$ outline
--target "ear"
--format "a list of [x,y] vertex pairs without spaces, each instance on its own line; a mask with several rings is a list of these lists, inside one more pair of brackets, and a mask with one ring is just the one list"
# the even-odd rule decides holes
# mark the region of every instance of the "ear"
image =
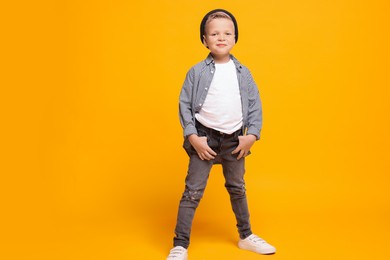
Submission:
[[203,43],[206,48],[208,48],[207,41],[206,42],[206,37],[207,36],[203,35]]

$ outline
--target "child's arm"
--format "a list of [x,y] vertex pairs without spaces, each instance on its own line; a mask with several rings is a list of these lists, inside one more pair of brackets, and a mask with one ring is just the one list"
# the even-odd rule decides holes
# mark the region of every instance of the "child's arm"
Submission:
[[252,147],[256,140],[260,139],[260,133],[262,126],[262,109],[259,91],[255,82],[249,70],[246,70],[246,78],[248,86],[248,93],[247,91],[248,99],[248,109],[246,129],[246,134],[242,136],[239,136],[239,144],[236,148],[232,153],[233,154],[240,152],[237,158],[238,160],[248,155],[250,148]]
[[256,136],[256,140],[260,140],[260,134],[262,127],[262,105],[261,103],[259,91],[257,86],[249,70],[247,70],[248,92],[248,102],[247,125],[247,129],[246,133],[247,135],[251,134]]
[[185,139],[188,138],[188,140],[196,151],[198,155],[201,160],[210,160],[215,158],[216,154],[212,149],[208,146],[206,137],[199,137],[197,130],[195,126],[195,120],[193,114],[193,110],[192,106],[194,101],[194,97],[192,96],[194,91],[194,69],[192,68],[187,74],[183,85],[181,91],[179,101],[179,110],[180,122],[183,129]]
[[180,93],[179,102],[179,115],[180,121],[183,131],[184,137],[188,137],[192,134],[198,134],[195,125],[195,120],[193,116],[193,112],[192,103],[194,102],[193,98],[194,72],[193,67],[187,74]]

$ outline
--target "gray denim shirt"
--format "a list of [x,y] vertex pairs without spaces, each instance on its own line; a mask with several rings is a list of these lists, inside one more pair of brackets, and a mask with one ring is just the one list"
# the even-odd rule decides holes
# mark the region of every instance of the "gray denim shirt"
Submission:
[[[199,112],[205,100],[215,72],[215,63],[210,53],[207,58],[194,66],[188,71],[180,93],[179,104],[179,112],[180,122],[184,132],[184,138],[192,134],[198,134],[195,124],[195,113]],[[232,54],[231,57],[236,67],[242,106],[243,122],[243,132],[255,135],[259,140],[262,124],[262,108],[258,89],[248,68],[241,64]]]

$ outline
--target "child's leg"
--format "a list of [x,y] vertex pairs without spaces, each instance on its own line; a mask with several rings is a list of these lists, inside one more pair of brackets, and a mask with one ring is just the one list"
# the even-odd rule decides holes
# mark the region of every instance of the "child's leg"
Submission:
[[176,226],[175,231],[176,236],[174,239],[174,246],[181,246],[188,249],[189,244],[192,222],[194,217],[195,211],[203,195],[207,182],[211,168],[213,164],[213,161],[201,160],[197,154],[190,155],[190,160],[186,179],[186,183],[185,190],[183,194],[180,202]]
[[236,218],[238,231],[241,239],[245,238],[252,234],[249,218],[249,213],[246,195],[245,184],[244,180],[245,166],[245,157],[238,160],[235,159],[231,160],[223,160],[222,164],[223,168],[223,172],[225,179],[225,187],[229,193],[232,207]]

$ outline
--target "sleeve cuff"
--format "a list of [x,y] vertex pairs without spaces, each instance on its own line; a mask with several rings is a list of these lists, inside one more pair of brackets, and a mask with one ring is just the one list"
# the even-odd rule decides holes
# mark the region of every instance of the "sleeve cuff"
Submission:
[[184,131],[184,137],[188,137],[189,135],[194,134],[198,135],[197,129],[194,127],[196,126],[190,125],[186,127]]
[[254,128],[250,128],[248,129],[246,134],[249,135],[247,134],[251,134],[255,136],[256,136],[256,140],[259,140],[260,138],[260,131]]

